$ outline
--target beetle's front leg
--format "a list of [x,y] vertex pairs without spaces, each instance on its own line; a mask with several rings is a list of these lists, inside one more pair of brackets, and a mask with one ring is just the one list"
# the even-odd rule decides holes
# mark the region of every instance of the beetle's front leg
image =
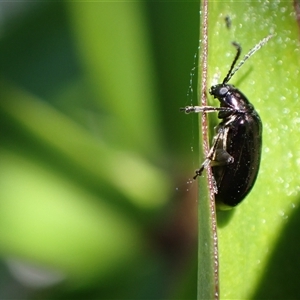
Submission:
[[221,107],[203,106],[187,106],[179,109],[181,110],[179,111],[183,111],[187,114],[192,113],[209,112],[215,112],[219,111],[230,112],[234,111],[230,108]]

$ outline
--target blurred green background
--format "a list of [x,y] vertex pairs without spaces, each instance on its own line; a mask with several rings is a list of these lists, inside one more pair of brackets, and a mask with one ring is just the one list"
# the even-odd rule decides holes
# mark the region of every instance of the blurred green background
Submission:
[[[0,9],[0,200],[0,252],[2,258],[0,268],[0,299],[135,299],[196,298],[196,186],[186,183],[198,165],[197,144],[197,116],[187,118],[178,108],[195,102],[196,94],[190,85],[190,73],[195,65],[198,42],[199,2],[190,2],[0,2]],[[196,87],[196,75],[192,80]]]
[[[197,286],[197,184],[188,182],[198,165],[198,116],[181,114],[178,108],[196,103],[197,70],[196,66],[199,35],[199,2],[38,2],[0,2],[0,299],[195,299]],[[209,82],[228,70],[234,54],[230,41],[236,40],[242,44],[243,54],[271,31],[275,34],[271,41],[252,57],[232,80],[250,99],[262,118],[264,126],[262,163],[258,179],[254,189],[241,206],[229,212],[218,212],[221,298],[280,299],[299,298],[298,283],[300,266],[299,211],[300,129],[299,124],[299,32],[293,5],[300,1],[252,1],[242,2],[233,0],[221,2],[210,1],[209,22]],[[228,30],[225,23],[226,14],[232,18],[232,28]]]

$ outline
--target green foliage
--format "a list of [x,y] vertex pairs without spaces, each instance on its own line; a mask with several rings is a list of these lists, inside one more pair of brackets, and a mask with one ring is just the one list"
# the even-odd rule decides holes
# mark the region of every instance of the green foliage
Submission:
[[[247,96],[261,116],[264,128],[263,137],[263,148],[261,166],[257,181],[250,195],[235,210],[217,213],[218,223],[220,267],[220,289],[221,299],[284,299],[299,298],[296,280],[299,276],[298,244],[297,240],[299,207],[299,125],[299,52],[298,27],[292,2],[267,2],[261,3],[253,1],[243,2],[232,1],[227,3],[209,2],[209,87],[216,76],[224,78],[236,53],[230,42],[235,40],[242,45],[244,55],[263,38],[271,33],[275,36],[250,59],[243,66],[234,76],[230,82],[239,88]],[[226,28],[225,17],[231,18],[231,29]],[[217,103],[210,100],[213,105]]]
[[[191,273],[183,262],[193,264],[196,251],[195,210],[188,214],[181,203],[195,204],[195,194],[190,193],[191,197],[183,197],[187,179],[193,170],[190,147],[195,142],[190,134],[192,123],[178,108],[186,104],[190,70],[193,66],[193,56],[197,48],[198,14],[198,3],[187,4],[123,2],[48,2],[31,6],[15,19],[4,20],[0,42],[0,111],[1,133],[0,156],[0,203],[0,254],[6,267],[2,264],[0,270],[1,276],[13,281],[6,270],[7,266],[27,287],[18,291],[4,291],[3,299],[22,298],[29,293],[34,299],[101,299],[160,299],[177,295],[195,295],[196,285],[188,292],[183,282],[191,282],[187,277],[195,278],[195,268]],[[42,275],[32,279],[31,268],[36,268]],[[49,279],[39,286],[43,273]],[[195,32],[185,36],[189,27]],[[180,38],[182,42],[174,46]],[[49,280],[53,274],[55,280]]]
[[[7,271],[7,267],[28,286],[18,289],[3,289],[1,297],[8,298],[63,299],[196,299],[196,185],[185,184],[198,166],[196,116],[187,116],[179,112],[179,107],[195,103],[196,93],[187,95],[191,71],[198,45],[199,2],[50,2],[35,4],[14,19],[2,22],[0,42],[0,128],[1,132],[0,155],[0,229],[1,277],[11,284],[13,280]],[[251,193],[240,206],[230,212],[218,212],[221,298],[256,299],[295,298],[299,296],[296,282],[299,268],[297,231],[298,227],[299,112],[299,56],[298,30],[291,2],[277,3],[233,2],[210,2],[209,21],[209,86],[216,74],[224,78],[235,53],[230,41],[235,40],[242,45],[244,53],[272,31],[275,36],[244,65],[231,81],[247,95],[260,114],[264,127],[262,164],[257,183]],[[27,264],[54,274],[58,285],[49,280],[38,288],[38,281],[28,282],[31,271]],[[224,18],[228,15],[232,19],[232,29],[226,29]]]

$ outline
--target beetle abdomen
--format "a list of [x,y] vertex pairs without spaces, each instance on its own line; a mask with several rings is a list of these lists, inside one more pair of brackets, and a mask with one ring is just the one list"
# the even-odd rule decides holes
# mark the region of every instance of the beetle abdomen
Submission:
[[[230,125],[230,129],[227,136],[226,150],[234,159],[233,163],[223,166],[214,166],[212,167],[218,190],[218,193],[215,195],[216,201],[219,207],[225,209],[235,206],[240,203],[251,190],[256,180],[259,169],[262,143],[262,124],[258,115],[254,110],[252,114],[250,114],[237,116],[236,120]],[[222,126],[223,121],[220,125]]]

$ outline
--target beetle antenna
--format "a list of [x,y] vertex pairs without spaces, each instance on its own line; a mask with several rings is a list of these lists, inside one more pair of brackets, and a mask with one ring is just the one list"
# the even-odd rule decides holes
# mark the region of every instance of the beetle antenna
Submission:
[[232,71],[237,61],[240,56],[242,50],[241,46],[237,43],[236,42],[232,42],[232,44],[237,50],[236,56],[235,57],[227,74],[223,81],[223,84],[227,83],[230,79],[234,73],[232,73]]
[[234,42],[232,43],[237,49],[237,54],[234,60],[228,73],[223,81],[223,84],[227,83],[232,77],[239,69],[245,62],[250,57],[263,46],[274,36],[271,34],[263,39],[252,48],[244,57],[236,67],[232,72],[232,70],[239,56],[241,51],[241,47],[238,43]]

